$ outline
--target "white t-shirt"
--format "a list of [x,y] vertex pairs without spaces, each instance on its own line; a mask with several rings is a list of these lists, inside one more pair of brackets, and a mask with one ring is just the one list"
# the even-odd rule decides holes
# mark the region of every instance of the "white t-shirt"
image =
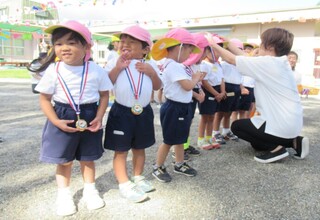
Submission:
[[[150,102],[153,89],[152,81],[150,77],[145,74],[141,74],[136,70],[135,66],[137,62],[141,62],[141,60],[131,60],[131,61],[128,67],[120,72],[114,84],[114,90],[115,97],[117,102],[122,105],[130,108],[136,104],[139,104],[144,107],[148,105]],[[150,64],[159,76],[160,72],[155,62],[151,60],[147,60],[146,63]],[[134,90],[138,91],[138,99],[135,99]],[[138,88],[139,76],[140,75],[140,83]],[[130,74],[131,72],[132,80]],[[133,78],[133,83],[132,81]]]
[[[63,103],[69,104],[66,94],[63,89],[58,79],[57,71],[59,72],[66,84],[68,89],[76,104],[79,104],[80,88],[82,77],[83,70],[83,66],[71,66],[64,63],[60,62],[58,70],[56,68],[57,63],[50,64],[42,78],[38,84],[35,89],[41,93],[49,94],[53,95],[53,100]],[[83,95],[80,101],[80,104],[92,103],[97,102],[100,98],[99,91],[106,91],[111,90],[113,86],[105,70],[94,62],[89,61],[87,81],[85,87]]]
[[162,81],[164,86],[163,89],[163,93],[166,98],[171,100],[174,101],[182,103],[190,103],[192,99],[193,90],[192,92],[192,90],[188,91],[187,91],[183,89],[178,81],[183,80],[191,80],[191,75],[188,75],[187,73],[184,65],[175,61],[171,59],[166,59],[162,76]]
[[256,109],[261,114],[250,119],[256,128],[260,128],[263,123],[266,122],[265,132],[278,137],[287,138],[295,138],[300,134],[303,124],[303,111],[293,74],[286,56],[279,57],[267,56],[252,57],[240,56],[236,56],[236,66],[238,71],[255,79],[255,87]]
[[296,83],[296,85],[301,85],[302,83],[302,77],[301,73],[295,70],[293,72],[295,81]]
[[228,63],[224,61],[220,63],[223,70],[224,78],[225,83],[228,83],[240,85],[242,82],[242,76],[241,74],[234,65]]
[[222,80],[224,77],[222,67],[218,64],[220,63],[213,63],[215,64],[206,61],[202,61],[202,64],[206,66],[206,68],[210,68],[209,69],[206,76],[205,75],[204,80],[207,80],[210,85],[213,86],[221,85],[222,81]]
[[251,77],[243,75],[242,78],[242,85],[245,87],[254,88],[255,82],[255,80]]

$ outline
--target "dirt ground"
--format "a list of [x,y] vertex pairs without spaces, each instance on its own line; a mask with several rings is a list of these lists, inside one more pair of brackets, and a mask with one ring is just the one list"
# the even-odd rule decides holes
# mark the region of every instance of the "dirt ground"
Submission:
[[[316,97],[302,98],[305,126],[302,133],[310,137],[310,155],[304,160],[297,160],[292,157],[293,151],[289,152],[290,156],[284,160],[271,164],[259,164],[252,159],[255,153],[245,141],[229,142],[219,150],[207,151],[202,151],[200,156],[191,160],[190,164],[198,170],[198,176],[191,178],[172,173],[171,156],[167,158],[168,171],[173,177],[172,183],[164,184],[157,181],[151,176],[151,164],[155,161],[157,146],[161,143],[162,138],[159,120],[159,108],[154,104],[156,135],[157,143],[146,151],[147,155],[145,170],[145,176],[156,186],[156,191],[149,194],[150,200],[137,204],[130,203],[120,197],[117,184],[112,169],[112,152],[106,151],[103,157],[97,161],[96,185],[107,205],[103,208],[95,211],[88,211],[80,202],[77,214],[65,218],[72,219],[242,219],[320,219],[320,169],[319,150],[320,99]],[[0,219],[6,220],[25,219],[63,219],[55,215],[56,186],[55,179],[55,165],[40,163],[38,159],[40,147],[42,128],[46,119],[40,109],[38,102],[38,95],[32,94],[30,82],[0,82],[0,136],[3,140],[0,144]],[[77,204],[82,196],[83,183],[80,174],[79,164],[75,161],[73,170],[71,188],[74,194],[74,198]],[[195,145],[197,134],[197,124],[200,116],[196,115],[191,131],[191,142]],[[129,157],[128,169],[131,170],[131,157]]]

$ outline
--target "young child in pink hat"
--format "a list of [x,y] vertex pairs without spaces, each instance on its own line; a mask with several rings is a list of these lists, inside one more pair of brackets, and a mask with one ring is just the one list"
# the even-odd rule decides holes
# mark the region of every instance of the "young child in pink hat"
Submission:
[[71,215],[77,211],[70,188],[72,165],[75,159],[80,161],[81,171],[84,181],[83,200],[86,204],[89,210],[101,208],[105,205],[95,186],[95,165],[94,160],[98,159],[103,155],[102,138],[103,132],[101,128],[104,115],[108,105],[109,95],[108,91],[113,87],[109,78],[101,67],[90,60],[90,50],[93,44],[90,31],[83,25],[76,21],[68,21],[57,25],[54,25],[46,29],[45,32],[52,34],[52,40],[53,50],[48,57],[36,71],[45,71],[44,75],[36,87],[36,90],[40,92],[40,104],[43,111],[48,119],[43,130],[40,160],[44,162],[53,163],[57,164],[56,175],[56,179],[58,187],[57,206],[57,214],[62,216]]
[[187,141],[192,118],[191,99],[192,101],[192,89],[203,79],[203,74],[199,71],[193,74],[189,74],[181,63],[188,59],[191,53],[199,53],[200,49],[196,45],[193,36],[186,29],[180,28],[174,28],[167,33],[164,38],[157,41],[152,48],[151,55],[156,61],[166,57],[163,67],[162,79],[163,85],[163,92],[166,99],[165,103],[160,107],[160,116],[163,138],[163,142],[158,149],[156,162],[153,166],[153,170],[152,175],[161,182],[167,182],[171,181],[171,177],[165,168],[164,164],[171,147],[175,144],[175,155],[174,172],[188,176],[194,176],[198,173],[196,170],[184,162],[184,151],[183,144]]
[[[155,143],[154,123],[154,115],[150,103],[152,91],[157,90],[161,87],[161,81],[159,77],[159,70],[155,62],[147,59],[152,45],[151,37],[149,32],[138,25],[136,25],[125,28],[119,35],[120,40],[119,45],[120,57],[115,61],[114,66],[108,74],[114,85],[115,101],[110,110],[106,126],[104,148],[114,151],[114,155],[113,166],[115,175],[119,184],[120,195],[132,202],[142,202],[148,198],[147,193],[153,191],[154,187],[143,175],[145,160],[145,149],[151,146]],[[127,171],[127,157],[130,149],[132,152],[133,171],[131,180],[129,179]]]

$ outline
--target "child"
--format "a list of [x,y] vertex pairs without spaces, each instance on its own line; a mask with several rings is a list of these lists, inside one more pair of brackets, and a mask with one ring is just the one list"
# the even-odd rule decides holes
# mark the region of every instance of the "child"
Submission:
[[27,67],[27,68],[30,72],[31,76],[32,92],[36,94],[40,92],[37,92],[35,89],[35,88],[39,82],[43,75],[43,72],[36,72],[35,69],[38,69],[41,65],[41,63],[43,63],[45,58],[47,57],[47,53],[45,52],[41,52],[39,55],[39,57],[31,61],[30,66]]
[[[219,58],[213,52],[212,48],[210,47],[208,42],[208,45],[205,50],[206,55],[204,59],[201,64],[202,67],[207,73],[202,82],[202,86],[205,93],[206,94],[204,102],[199,105],[200,112],[201,118],[199,123],[198,138],[198,147],[208,150],[215,148],[220,148],[220,143],[214,142],[212,136],[214,117],[216,113],[219,109],[219,104],[225,97],[223,74],[222,69],[217,60]],[[214,38],[218,38],[215,35]]]
[[[154,123],[154,115],[150,103],[152,90],[158,90],[161,86],[161,81],[158,75],[158,69],[155,63],[146,59],[152,46],[151,37],[148,31],[136,25],[125,28],[119,36],[120,40],[119,46],[120,56],[114,65],[114,68],[109,72],[109,76],[114,84],[115,101],[110,110],[106,127],[105,142],[104,144],[105,148],[114,151],[114,157],[113,164],[115,175],[119,184],[120,195],[132,202],[141,202],[147,199],[147,192],[154,191],[154,186],[142,176],[145,160],[145,149],[151,146],[155,143]],[[133,176],[130,181],[127,172],[127,156],[130,149],[133,155]]]
[[[48,33],[52,34],[52,40],[53,50],[46,61],[37,71],[45,71],[45,74],[35,89],[40,92],[40,104],[43,111],[48,119],[44,127],[40,160],[46,162],[57,164],[56,175],[56,179],[58,187],[57,208],[57,214],[64,216],[73,214],[77,211],[69,188],[73,161],[75,159],[80,161],[82,175],[84,182],[83,199],[86,203],[88,210],[97,209],[104,206],[104,202],[100,197],[95,185],[95,166],[94,161],[100,158],[103,154],[102,139],[103,130],[101,129],[103,117],[107,108],[109,95],[108,90],[112,89],[112,84],[110,80],[103,69],[92,61],[88,61],[90,57],[90,49],[93,44],[90,31],[83,25],[75,21],[68,21],[58,25],[54,25],[44,30]],[[56,57],[60,60],[54,63]],[[53,107],[51,101],[55,103]]]
[[[235,66],[224,61],[220,63],[223,71],[225,86],[225,90],[227,94],[227,98],[220,102],[219,110],[220,114],[219,113],[220,118],[220,122],[222,118],[222,133],[218,130],[214,130],[214,136],[217,143],[226,144],[222,137],[226,140],[231,140],[238,141],[238,137],[230,131],[230,118],[233,111],[237,111],[238,109],[240,94],[241,94],[240,85],[242,81],[242,77],[240,73],[236,70]],[[239,40],[234,38],[229,41],[234,43],[243,50],[243,43]],[[220,115],[221,113],[222,111],[222,115]]]
[[153,171],[152,175],[158,180],[162,182],[167,182],[171,181],[171,177],[167,172],[164,163],[172,145],[175,145],[175,157],[174,172],[188,176],[194,176],[198,173],[184,161],[184,152],[183,143],[187,142],[192,118],[191,102],[192,98],[192,90],[203,77],[201,72],[199,71],[191,75],[191,76],[187,74],[186,70],[182,64],[188,58],[192,52],[200,52],[199,48],[195,45],[194,37],[186,29],[180,28],[174,28],[165,35],[165,37],[157,41],[154,45],[151,52],[152,56],[155,60],[159,60],[165,57],[167,58],[163,66],[163,71],[162,80],[164,85],[163,90],[166,101],[161,107],[160,112],[160,119],[162,127],[163,141],[158,150],[156,162],[153,166]]
[[241,56],[246,54],[230,42],[228,48],[231,52],[227,51],[211,41],[213,48],[219,52],[225,61],[236,66],[237,70],[244,75],[250,76],[255,79],[255,94],[257,110],[260,114],[252,117],[251,119],[241,119],[234,122],[231,128],[234,133],[240,138],[249,142],[255,150],[269,151],[267,153],[255,156],[255,160],[262,163],[271,163],[287,157],[289,154],[286,149],[289,147],[294,148],[296,152],[295,157],[299,159],[305,158],[309,152],[309,142],[308,138],[299,136],[303,125],[303,111],[293,74],[286,56],[289,52],[293,44],[294,36],[291,32],[281,28],[270,28],[263,32],[261,36],[261,43],[258,57]]

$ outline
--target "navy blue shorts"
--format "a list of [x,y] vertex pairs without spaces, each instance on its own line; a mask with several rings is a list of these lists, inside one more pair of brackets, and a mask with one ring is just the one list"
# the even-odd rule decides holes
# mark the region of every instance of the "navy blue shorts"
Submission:
[[[93,161],[99,159],[102,155],[104,151],[102,146],[102,142],[103,130],[101,129],[96,132],[84,131],[82,132],[68,133],[61,130],[55,126],[48,120],[47,120],[44,127],[42,137],[42,145],[40,155],[40,161],[51,163],[60,164],[69,162],[75,159],[81,161]],[[72,120],[77,120],[76,114],[69,104],[65,104],[56,102],[54,108],[57,115],[59,119]],[[85,120],[89,124],[96,116],[97,111],[98,107],[97,103],[88,104],[80,105],[81,115],[80,113],[80,118]],[[68,125],[74,127],[75,127],[75,123]]]
[[167,99],[165,103],[161,106],[160,111],[160,119],[162,128],[163,138],[163,143],[170,145],[174,145],[186,143],[189,135],[189,130],[191,125],[192,115],[192,108],[190,103],[181,103],[177,102]]
[[[211,94],[208,90],[204,89],[203,90],[205,94],[205,98],[204,102],[200,103],[199,108],[200,115],[213,115],[217,112],[219,107],[219,103],[216,100],[213,94]],[[213,86],[213,87],[216,91],[220,93],[220,85],[216,85],[218,86]]]
[[[197,103],[199,107],[200,102],[199,104],[198,100],[193,97],[191,102],[192,114],[192,120],[194,117],[197,106]],[[198,88],[194,88],[193,91],[197,93],[199,93],[199,89]]]
[[253,92],[253,88],[245,87],[245,88],[249,90],[249,94],[247,95],[240,95],[239,103],[239,107],[238,110],[247,111],[250,109],[251,104],[253,100],[254,95]]
[[155,143],[154,120],[154,114],[151,106],[149,105],[143,108],[143,112],[139,115],[135,115],[131,112],[131,108],[121,105],[115,101],[110,110],[107,121],[105,135],[104,148],[115,151],[129,151],[131,148],[136,149],[143,149],[147,148],[151,146]]
[[227,93],[234,93],[234,96],[229,96],[224,100],[220,102],[219,108],[219,112],[228,112],[237,111],[239,106],[239,100],[241,92],[240,87],[241,86],[237,84],[225,83],[225,89]]

